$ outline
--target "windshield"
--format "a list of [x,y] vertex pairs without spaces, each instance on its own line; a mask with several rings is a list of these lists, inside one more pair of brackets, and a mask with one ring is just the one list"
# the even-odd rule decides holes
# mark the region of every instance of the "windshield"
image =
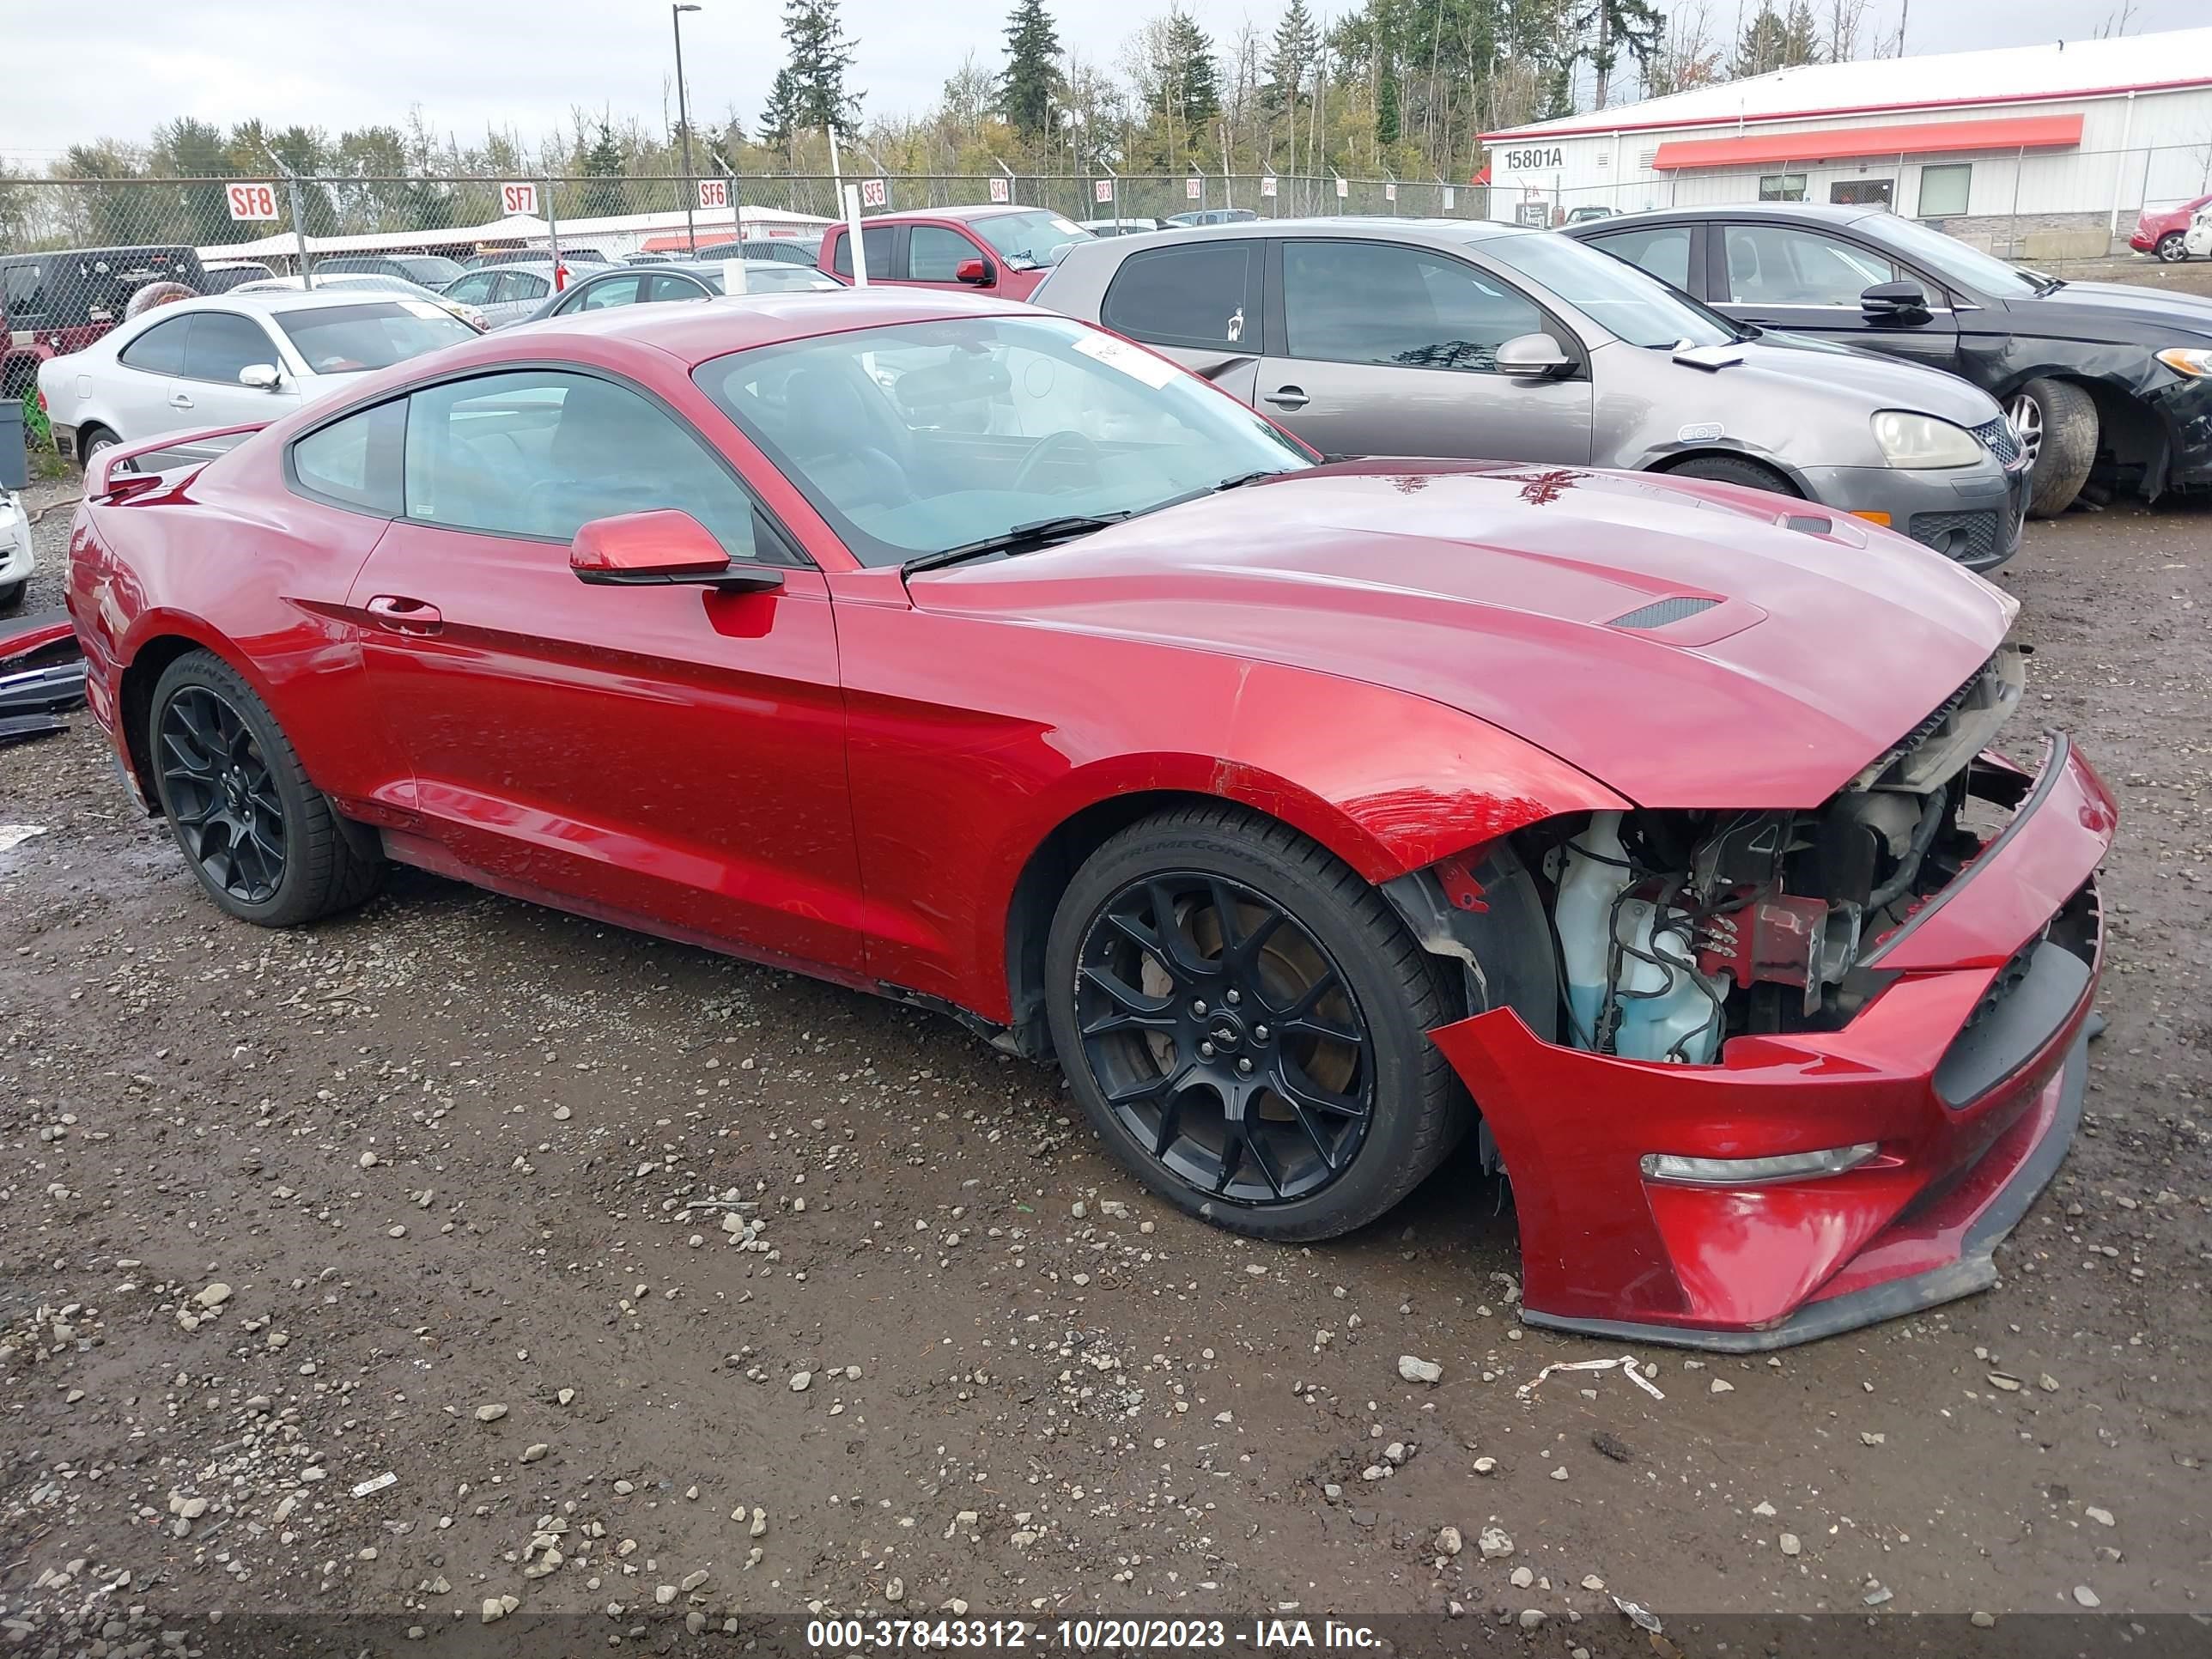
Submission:
[[275,319],[312,370],[318,374],[349,373],[385,368],[441,347],[477,338],[477,331],[441,307],[425,301],[402,300],[279,312]]
[[970,222],[970,228],[1009,263],[1033,266],[1056,263],[1070,243],[1091,239],[1091,234],[1075,222],[1054,213],[1038,210],[984,216]]
[[1883,213],[1853,225],[1853,228],[1894,248],[1908,258],[1929,267],[1944,278],[1996,297],[2031,296],[2047,281],[1915,221]]
[[464,268],[459,262],[441,255],[401,256],[397,261],[415,282],[434,289],[453,280],[462,274]]
[[727,292],[726,279],[727,264],[738,263],[744,265],[744,291],[751,293],[796,291],[842,290],[842,285],[823,275],[811,267],[750,258],[742,261],[729,261],[696,273],[718,292]]
[[1152,353],[1071,320],[1047,317],[993,316],[895,325],[741,351],[701,365],[694,380],[775,462],[865,564],[893,565],[995,537],[1048,519],[1137,514],[1255,473],[1292,471],[1313,465],[1309,454],[1247,408]]
[[1534,281],[1623,341],[1644,348],[1668,349],[1685,342],[1693,345],[1718,345],[1738,339],[1741,331],[1726,319],[1638,269],[1570,238],[1549,231],[1524,234],[1500,234],[1479,243],[1476,253]]

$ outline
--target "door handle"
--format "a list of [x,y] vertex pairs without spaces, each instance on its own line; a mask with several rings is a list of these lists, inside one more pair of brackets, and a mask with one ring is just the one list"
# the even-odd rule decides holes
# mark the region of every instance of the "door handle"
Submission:
[[434,634],[442,628],[442,614],[436,606],[404,596],[379,595],[369,599],[365,607],[367,613],[382,625],[402,633],[416,635]]
[[189,410],[195,406],[191,398],[181,391],[172,394],[167,401],[171,407],[181,410]]
[[1293,385],[1282,386],[1273,392],[1263,395],[1263,400],[1285,410],[1296,410],[1303,407],[1310,402],[1310,398],[1301,387]]

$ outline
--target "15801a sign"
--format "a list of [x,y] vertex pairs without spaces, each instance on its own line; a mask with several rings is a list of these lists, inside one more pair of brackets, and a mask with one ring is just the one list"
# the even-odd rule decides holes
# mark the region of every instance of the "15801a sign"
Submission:
[[1560,167],[1563,164],[1563,147],[1555,145],[1510,149],[1500,153],[1499,164],[1504,171],[1522,171]]

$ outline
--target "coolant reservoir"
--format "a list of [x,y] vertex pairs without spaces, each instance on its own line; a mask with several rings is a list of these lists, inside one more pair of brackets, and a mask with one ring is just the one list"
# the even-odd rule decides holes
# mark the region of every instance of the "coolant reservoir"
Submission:
[[1595,813],[1589,827],[1566,847],[1555,916],[1567,989],[1571,1041],[1577,1047],[1594,1048],[1607,1000],[1607,973],[1613,931],[1624,948],[1613,988],[1619,1012],[1611,1051],[1627,1058],[1706,1063],[1717,1054],[1721,1030],[1716,1000],[1725,996],[1726,981],[1708,981],[1695,969],[1692,943],[1680,927],[1662,924],[1656,905],[1646,900],[1622,896],[1632,878],[1620,836],[1620,813]]

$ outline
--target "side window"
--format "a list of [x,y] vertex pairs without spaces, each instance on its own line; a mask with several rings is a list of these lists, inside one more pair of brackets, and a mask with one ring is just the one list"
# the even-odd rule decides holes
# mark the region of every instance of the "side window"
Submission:
[[4,270],[4,286],[0,286],[0,303],[19,316],[37,315],[45,311],[40,261],[27,260],[8,265]]
[[631,275],[609,278],[589,286],[574,309],[586,311],[629,305],[639,301],[643,278],[640,275]]
[[479,270],[460,278],[444,290],[447,297],[464,303],[482,304],[489,300],[495,280],[495,273]]
[[1635,266],[1675,288],[1687,290],[1692,235],[1690,227],[1666,227],[1591,238],[1592,244],[1602,251]]
[[401,448],[407,405],[401,398],[341,419],[295,441],[289,456],[293,480],[301,489],[338,504],[389,518],[401,512]]
[[910,232],[908,275],[912,281],[956,282],[957,267],[964,261],[981,257],[981,252],[959,234],[939,226],[915,226]]
[[236,385],[241,370],[251,364],[281,364],[280,353],[260,325],[252,319],[232,312],[206,311],[194,314],[185,343],[181,375],[186,379]]
[[1857,308],[1862,291],[1875,284],[1896,280],[1896,268],[1889,261],[1856,246],[1794,227],[1734,224],[1724,228],[1729,300],[1736,304],[1800,305]]
[[193,319],[188,315],[162,322],[134,337],[118,354],[119,363],[150,374],[173,376],[183,372],[185,337]]
[[[873,277],[889,276],[895,233],[893,226],[863,227],[863,251],[869,273]],[[849,232],[838,237],[833,258],[833,268],[838,274],[851,276],[853,270]]]
[[689,276],[672,273],[652,273],[646,290],[647,303],[661,303],[702,301],[713,296],[698,282]]
[[1258,276],[1265,243],[1255,237],[1192,241],[1137,252],[1119,264],[1101,307],[1101,321],[1107,328],[1147,343],[1200,349],[1257,343]]
[[556,371],[530,371],[482,376],[417,391],[408,401],[404,465],[406,517],[444,527],[567,542],[582,524],[603,517],[667,507],[686,511],[708,528],[734,558],[754,557],[753,500],[699,438],[656,404],[631,390],[594,377]]
[[522,271],[506,272],[506,281],[511,287],[512,298],[523,301],[541,301],[552,292],[550,283],[545,278],[532,272]]
[[1351,241],[1289,241],[1283,249],[1283,288],[1288,349],[1294,357],[1352,363],[1492,372],[1497,346],[1517,336],[1542,331],[1543,315],[1525,296],[1446,254],[1397,245]]

